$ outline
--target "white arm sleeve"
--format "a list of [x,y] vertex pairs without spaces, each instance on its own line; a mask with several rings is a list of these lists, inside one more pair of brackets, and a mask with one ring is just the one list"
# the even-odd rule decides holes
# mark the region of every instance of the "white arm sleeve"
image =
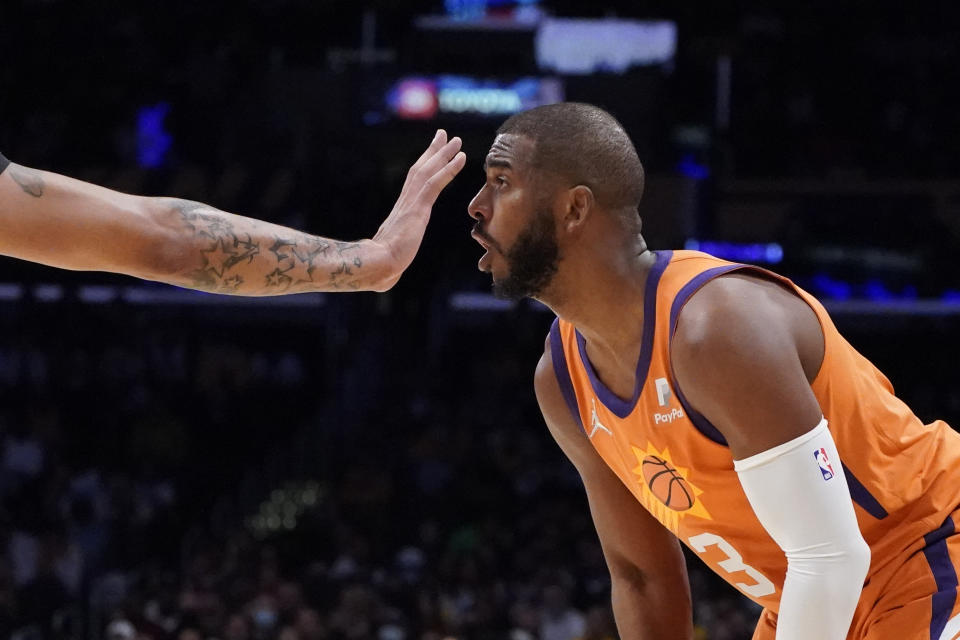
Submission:
[[819,640],[845,640],[870,563],[870,550],[860,532],[838,453],[825,418],[813,430],[786,443],[733,463],[744,491],[760,523],[785,553],[788,565],[780,604],[776,640],[795,640],[815,638]]

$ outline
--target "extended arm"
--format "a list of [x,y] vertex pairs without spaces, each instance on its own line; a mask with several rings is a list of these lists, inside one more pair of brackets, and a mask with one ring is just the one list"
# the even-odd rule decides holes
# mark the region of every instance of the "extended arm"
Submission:
[[417,252],[436,197],[466,163],[457,137],[448,142],[442,130],[411,169],[395,207],[372,239],[353,242],[340,242],[250,218],[220,211],[205,204],[172,198],[150,198],[128,195],[60,175],[12,164],[0,174],[0,254],[67,269],[109,271],[205,291],[252,296],[318,291],[384,291],[394,285]]
[[592,516],[611,576],[613,609],[622,640],[687,639],[693,636],[691,600],[684,560],[678,540],[649,514],[597,454],[565,404],[554,371],[548,346],[537,367],[535,381],[537,397],[547,425],[558,444],[580,473],[586,490]]
[[[691,405],[706,417],[725,435],[742,487],[760,523],[785,553],[788,567],[781,596],[777,627],[777,640],[809,638],[840,640],[846,637],[869,565],[870,551],[860,532],[835,444],[810,385],[823,362],[823,333],[816,315],[804,301],[777,283],[736,275],[715,279],[694,295],[681,311],[671,353],[676,379]],[[821,471],[820,461],[825,461],[826,472]]]

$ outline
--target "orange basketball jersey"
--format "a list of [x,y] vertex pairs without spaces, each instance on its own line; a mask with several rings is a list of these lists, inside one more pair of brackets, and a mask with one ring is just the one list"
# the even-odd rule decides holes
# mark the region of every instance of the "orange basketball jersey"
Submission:
[[[923,550],[938,587],[956,588],[957,576],[944,540],[955,532],[950,514],[960,505],[960,436],[941,420],[925,426],[895,394],[889,381],[839,334],[821,303],[788,280],[756,267],[726,262],[696,251],[658,252],[646,285],[641,352],[633,397],[625,400],[614,395],[598,379],[587,357],[584,337],[570,324],[558,318],[551,329],[551,350],[555,372],[567,404],[599,454],[645,508],[723,578],[754,601],[776,613],[786,571],[786,558],[755,517],[734,470],[732,456],[720,432],[687,404],[670,367],[670,344],[679,313],[688,299],[709,280],[736,270],[753,272],[778,281],[795,291],[817,314],[826,340],[823,365],[812,385],[842,460],[823,460],[811,449],[811,461],[817,460],[824,475],[845,473],[861,531],[872,552],[871,566],[854,625],[861,624],[883,595],[899,564]],[[944,622],[954,607],[954,600],[936,603]],[[931,619],[931,633],[942,622]]]

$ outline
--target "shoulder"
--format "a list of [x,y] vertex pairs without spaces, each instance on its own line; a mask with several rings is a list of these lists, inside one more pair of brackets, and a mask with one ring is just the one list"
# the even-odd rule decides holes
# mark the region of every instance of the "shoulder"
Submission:
[[748,451],[767,442],[767,437],[759,437],[753,427],[771,427],[784,422],[782,412],[790,412],[794,415],[783,428],[765,432],[772,442],[788,432],[812,427],[819,418],[819,410],[808,383],[822,359],[823,335],[816,314],[793,290],[775,281],[745,274],[734,273],[711,280],[692,296],[680,312],[671,345],[670,358],[676,380],[695,409],[706,417],[724,434],[735,453]]
[[692,295],[679,312],[671,346],[681,352],[716,348],[740,350],[744,348],[754,348],[765,343],[796,342],[796,338],[806,332],[820,333],[819,321],[813,309],[788,285],[756,273],[733,272],[710,280]]

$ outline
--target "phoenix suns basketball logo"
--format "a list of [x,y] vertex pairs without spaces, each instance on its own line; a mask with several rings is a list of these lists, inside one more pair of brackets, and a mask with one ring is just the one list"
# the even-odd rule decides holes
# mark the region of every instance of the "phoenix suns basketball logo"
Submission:
[[633,469],[641,489],[641,502],[662,524],[677,534],[680,520],[688,515],[708,519],[712,519],[698,497],[703,492],[688,480],[688,470],[674,465],[670,457],[669,448],[659,451],[649,443],[646,450],[636,447],[632,447],[639,465]]

